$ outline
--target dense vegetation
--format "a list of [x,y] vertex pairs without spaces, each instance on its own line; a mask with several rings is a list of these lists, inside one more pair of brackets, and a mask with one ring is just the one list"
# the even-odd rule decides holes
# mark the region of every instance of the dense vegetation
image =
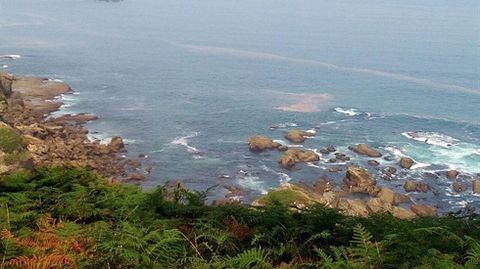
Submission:
[[4,177],[0,182],[1,268],[480,268],[480,220],[478,216],[460,216],[452,215],[436,219],[426,218],[409,221],[398,220],[388,215],[380,215],[367,218],[359,218],[344,216],[335,210],[317,206],[303,212],[294,212],[275,202],[265,208],[252,208],[238,204],[220,205],[204,205],[205,193],[188,191],[180,187],[161,187],[149,192],[145,192],[136,187],[119,184],[110,184],[88,171],[68,168],[51,168]]

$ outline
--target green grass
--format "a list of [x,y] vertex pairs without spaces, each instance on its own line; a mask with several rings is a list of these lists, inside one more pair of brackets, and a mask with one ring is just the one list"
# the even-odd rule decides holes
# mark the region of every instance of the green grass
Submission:
[[5,151],[3,152],[11,153],[15,151],[23,149],[22,148],[22,138],[11,128],[5,125],[0,123],[0,150]]

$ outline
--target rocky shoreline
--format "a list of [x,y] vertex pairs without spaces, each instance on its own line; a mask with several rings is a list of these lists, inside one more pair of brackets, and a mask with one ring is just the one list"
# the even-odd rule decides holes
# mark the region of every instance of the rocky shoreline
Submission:
[[12,138],[0,137],[0,174],[4,174],[21,169],[44,165],[81,167],[85,167],[93,170],[112,181],[144,180],[146,171],[141,168],[142,164],[140,160],[127,160],[122,154],[127,151],[121,137],[113,137],[109,144],[103,144],[98,140],[91,141],[87,136],[89,132],[83,125],[98,118],[94,115],[85,113],[73,115],[68,114],[56,118],[50,117],[51,113],[58,111],[63,104],[58,97],[64,94],[74,93],[70,86],[61,81],[35,77],[22,77],[7,73],[0,73],[0,130],[9,134]]
[[[435,190],[427,183],[420,179],[397,179],[397,174],[409,171],[415,163],[411,158],[405,157],[390,161],[396,162],[396,165],[382,167],[378,158],[385,158],[380,151],[365,144],[359,144],[348,148],[349,152],[340,152],[332,146],[322,148],[318,152],[294,146],[301,144],[314,134],[310,132],[299,130],[289,130],[283,137],[293,144],[291,148],[274,141],[271,137],[260,135],[250,136],[248,145],[251,152],[256,153],[271,150],[276,150],[280,152],[279,164],[283,169],[299,170],[302,163],[316,163],[323,157],[328,159],[328,163],[333,165],[327,169],[327,173],[320,174],[318,180],[312,184],[299,183],[295,184],[286,183],[255,201],[253,205],[264,205],[275,201],[280,202],[295,210],[302,210],[316,203],[339,209],[348,215],[365,217],[374,214],[387,212],[398,218],[405,219],[427,216],[433,217],[440,215],[434,204],[428,204],[413,198],[411,194],[429,192],[436,196]],[[431,175],[437,177],[442,176],[450,181],[452,192],[459,193],[470,190],[475,194],[480,194],[480,179],[472,179],[470,187],[466,182],[461,180],[461,172],[454,170],[449,170],[443,175]],[[378,175],[373,175],[365,168],[351,161],[352,156],[360,156],[368,159],[368,166],[381,173]],[[382,181],[403,180],[397,183],[403,185],[403,191],[395,191],[385,186]],[[335,182],[329,175],[338,174],[345,170],[342,182]],[[472,212],[477,209],[471,207],[466,207],[465,212]]]

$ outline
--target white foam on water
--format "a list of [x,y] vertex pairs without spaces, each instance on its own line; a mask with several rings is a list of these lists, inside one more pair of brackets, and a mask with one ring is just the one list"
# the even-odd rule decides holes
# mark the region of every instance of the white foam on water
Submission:
[[48,79],[48,81],[62,83],[64,83],[64,81],[60,79]]
[[105,133],[89,133],[88,132],[87,137],[90,142],[94,142],[96,140],[100,141],[100,144],[106,145],[110,144],[111,140],[112,137]]
[[2,68],[5,69],[9,67],[9,66],[5,64],[6,65],[2,65]]
[[328,121],[324,123],[320,123],[320,125],[329,125],[337,123],[336,121]]
[[293,122],[288,122],[284,123],[276,124],[272,125],[272,127],[277,128],[284,128],[295,127],[299,126],[295,123]]
[[459,142],[459,140],[444,134],[433,132],[414,131],[412,132],[403,132],[402,135],[410,139],[411,139],[431,145],[446,147],[450,147],[454,145]]
[[353,108],[347,109],[339,107],[335,107],[334,110],[339,113],[349,116],[354,116],[362,114],[359,112],[355,109]]
[[[315,129],[311,129],[304,131],[308,133],[309,133],[314,135],[318,133],[317,132]],[[308,136],[307,138],[309,138]]]
[[284,140],[279,139],[275,139],[275,140],[272,141],[278,143],[279,143],[288,147],[289,148],[304,148],[304,146],[299,144],[288,144],[288,142]]
[[177,137],[173,140],[170,143],[170,144],[175,145],[179,145],[184,146],[187,150],[189,152],[193,154],[199,154],[200,152],[200,150],[193,146],[188,143],[188,139],[198,136],[199,133],[198,132],[194,132],[190,134],[189,135]]
[[267,167],[266,165],[262,165],[261,167],[263,170],[276,175],[279,177],[280,181],[280,183],[284,183],[288,182],[292,179],[288,174],[276,171],[271,168]]
[[10,59],[12,60],[16,59],[20,59],[21,57],[21,55],[18,55],[13,54],[9,55],[0,55],[0,59]]
[[253,176],[245,176],[238,179],[238,183],[241,187],[252,190],[258,191],[263,195],[268,193],[268,192],[264,185],[264,182],[259,179],[259,177]]

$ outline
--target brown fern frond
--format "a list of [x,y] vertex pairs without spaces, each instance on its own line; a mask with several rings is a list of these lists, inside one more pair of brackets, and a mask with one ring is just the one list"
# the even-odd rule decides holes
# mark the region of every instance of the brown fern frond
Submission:
[[26,256],[21,256],[11,259],[4,264],[7,266],[11,266],[18,267],[24,269],[50,269],[65,268],[76,269],[77,267],[76,263],[70,256],[66,255],[52,254],[42,256],[38,256],[34,255],[30,257]]
[[0,233],[0,238],[3,239],[10,239],[14,238],[13,232],[12,234],[11,231],[6,229],[3,229]]
[[22,238],[17,240],[18,244],[22,246],[40,249],[45,250],[50,249],[54,249],[58,248],[61,244],[62,242],[58,237],[56,234],[49,232],[35,232],[34,234],[27,238]]
[[249,228],[249,227],[244,225],[239,222],[234,218],[228,219],[230,220],[225,221],[228,231],[235,235],[236,238],[241,241],[245,240],[245,239],[250,237],[253,233],[253,229]]

